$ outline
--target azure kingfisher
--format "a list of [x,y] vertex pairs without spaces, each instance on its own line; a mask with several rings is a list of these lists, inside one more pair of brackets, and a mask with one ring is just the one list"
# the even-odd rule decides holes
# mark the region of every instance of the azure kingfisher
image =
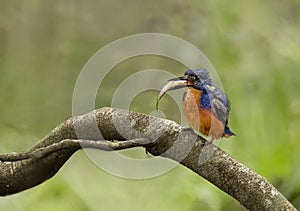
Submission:
[[158,97],[156,107],[158,110],[158,102],[167,91],[188,87],[183,96],[183,113],[190,127],[197,132],[198,131],[204,135],[209,137],[209,141],[211,144],[214,140],[235,135],[235,133],[230,130],[228,124],[228,119],[230,108],[230,104],[227,95],[220,89],[214,86],[207,70],[202,68],[200,69],[190,69],[185,72],[183,76],[169,80],[169,83],[164,86]]

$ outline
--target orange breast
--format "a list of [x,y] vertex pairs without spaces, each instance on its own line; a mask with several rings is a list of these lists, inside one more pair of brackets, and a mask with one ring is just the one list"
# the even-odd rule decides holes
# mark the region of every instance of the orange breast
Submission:
[[206,109],[201,109],[200,107],[200,103],[201,91],[193,88],[189,88],[186,93],[184,98],[183,105],[183,111],[186,119],[188,123],[191,128],[198,131],[207,136],[209,136],[213,139],[218,139],[222,137],[224,132],[224,126],[221,121],[220,121],[213,115],[212,114],[210,110]]

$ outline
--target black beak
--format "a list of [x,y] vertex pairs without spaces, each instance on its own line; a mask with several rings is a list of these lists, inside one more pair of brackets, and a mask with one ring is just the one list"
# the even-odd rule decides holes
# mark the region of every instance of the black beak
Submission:
[[187,80],[187,77],[186,76],[182,76],[180,77],[169,79],[167,80],[169,81],[176,81],[183,80]]

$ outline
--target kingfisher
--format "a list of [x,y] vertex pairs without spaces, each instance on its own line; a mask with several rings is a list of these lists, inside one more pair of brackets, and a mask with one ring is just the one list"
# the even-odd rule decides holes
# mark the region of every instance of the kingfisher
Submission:
[[228,120],[230,109],[230,103],[226,94],[220,89],[213,85],[212,80],[207,70],[201,68],[199,69],[190,69],[185,72],[183,76],[171,79],[168,79],[169,83],[163,87],[157,99],[156,107],[158,110],[158,104],[163,95],[168,91],[187,87],[187,89],[184,93],[183,98],[183,113],[189,125],[196,133],[199,132],[208,137],[208,143],[213,143],[214,140],[237,135],[231,131],[228,125]]

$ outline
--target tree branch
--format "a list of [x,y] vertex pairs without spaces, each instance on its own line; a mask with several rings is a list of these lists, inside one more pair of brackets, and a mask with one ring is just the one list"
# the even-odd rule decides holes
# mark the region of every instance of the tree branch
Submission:
[[39,143],[35,146],[27,151],[22,153],[9,153],[0,155],[0,195],[3,196],[19,192],[39,184],[55,175],[64,163],[71,157],[73,153],[82,148],[94,148],[108,151],[113,150],[119,150],[137,147],[143,147],[150,153],[157,156],[167,157],[180,163],[206,179],[237,200],[248,209],[255,210],[296,210],[286,199],[281,193],[277,190],[264,178],[230,157],[227,153],[212,144],[206,145],[205,140],[195,134],[189,130],[185,130],[179,125],[172,121],[143,114],[116,109],[108,108],[102,108],[84,115],[68,119],[57,127]]
[[48,156],[50,154],[63,150],[67,149],[68,150],[72,149],[77,150],[83,148],[89,148],[98,149],[106,151],[120,150],[137,147],[141,147],[146,146],[146,143],[150,141],[145,138],[136,139],[128,140],[120,142],[115,142],[104,140],[100,140],[96,141],[92,140],[83,140],[79,139],[77,140],[69,139],[65,139],[57,143],[54,143],[48,146],[35,149],[31,151],[18,153],[13,152],[13,153],[0,154],[0,161],[4,162],[13,161],[19,161],[29,159],[37,159]]

